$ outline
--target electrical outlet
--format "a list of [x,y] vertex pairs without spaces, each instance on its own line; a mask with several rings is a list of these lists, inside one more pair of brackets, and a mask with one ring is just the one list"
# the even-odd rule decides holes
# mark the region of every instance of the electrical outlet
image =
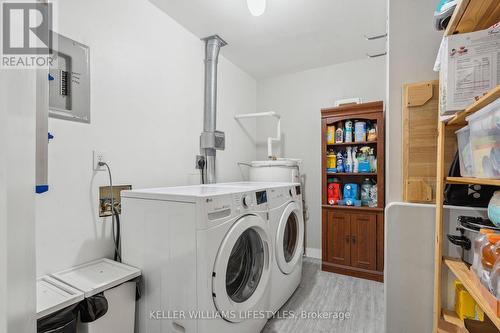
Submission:
[[105,171],[107,167],[103,166],[99,166],[98,163],[101,162],[108,162],[106,152],[102,151],[94,150],[93,153],[93,170],[96,171]]

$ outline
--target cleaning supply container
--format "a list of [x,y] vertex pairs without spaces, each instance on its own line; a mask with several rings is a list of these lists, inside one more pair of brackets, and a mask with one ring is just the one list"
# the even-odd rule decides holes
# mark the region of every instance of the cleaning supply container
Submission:
[[136,284],[135,279],[141,275],[141,270],[109,259],[101,259],[53,274],[53,277],[83,292],[85,299],[81,302],[80,311],[80,319],[78,323],[78,333],[102,333],[109,332],[134,333],[135,324]]
[[327,144],[330,145],[334,144],[335,142],[335,132],[336,130],[335,125],[328,125],[327,128]]
[[500,99],[499,99],[465,119],[469,122],[470,132],[470,139],[473,161],[474,176],[480,178],[489,178],[500,179]]
[[460,173],[462,177],[474,177],[473,160],[470,141],[470,130],[469,126],[466,126],[455,132],[457,136],[458,146],[459,159],[460,169]]
[[44,276],[37,279],[36,285],[37,289],[36,308],[37,306],[37,333],[77,333],[77,324],[78,308],[79,304],[84,298],[84,293],[69,286],[64,283],[49,276]]
[[481,321],[485,320],[484,319],[484,312],[475,301],[470,294],[459,280],[454,280],[455,292],[455,311],[458,316],[461,320],[470,319]]
[[362,142],[366,141],[367,127],[367,123],[364,121],[356,121],[354,126],[355,128],[354,132],[355,136],[355,142]]

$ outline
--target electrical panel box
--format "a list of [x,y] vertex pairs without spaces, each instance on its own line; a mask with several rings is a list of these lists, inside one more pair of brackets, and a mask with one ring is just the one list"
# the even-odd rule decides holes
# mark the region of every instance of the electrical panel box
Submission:
[[49,70],[49,117],[81,122],[90,123],[90,64],[89,47],[59,34],[54,33],[54,38],[57,38],[53,52],[53,60]]

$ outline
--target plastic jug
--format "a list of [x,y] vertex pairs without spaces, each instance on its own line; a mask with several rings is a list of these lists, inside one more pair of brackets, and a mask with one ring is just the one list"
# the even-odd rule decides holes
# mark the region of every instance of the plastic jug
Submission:
[[332,180],[329,180],[327,191],[327,196],[328,204],[332,205],[336,205],[341,198],[341,185],[339,181],[336,178]]
[[495,297],[499,298],[500,294],[500,260],[497,260],[492,270],[491,276],[490,279],[490,291]]
[[494,231],[489,229],[480,229],[479,233],[475,239],[473,245],[473,260],[471,268],[475,273],[479,276],[478,272],[481,267],[480,262],[481,253],[481,249],[484,245],[488,243],[487,235],[490,234],[494,233]]
[[500,240],[500,234],[487,234],[488,243],[482,246],[481,251],[481,263],[482,268],[481,275],[478,275],[480,279],[484,286],[490,287],[490,281],[491,273],[495,264],[500,257],[500,248],[497,244]]
[[368,178],[366,178],[363,182],[361,186],[361,202],[362,206],[369,206],[370,199],[370,195],[371,189],[373,185],[372,181]]
[[496,246],[500,239],[500,234],[496,234],[487,234],[488,243],[482,246],[481,254],[481,261],[483,269],[490,271],[492,270],[495,263],[500,256],[500,247]]

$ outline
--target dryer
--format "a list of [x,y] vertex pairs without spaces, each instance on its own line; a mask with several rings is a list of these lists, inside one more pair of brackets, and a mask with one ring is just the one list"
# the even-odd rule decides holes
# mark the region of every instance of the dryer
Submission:
[[302,197],[300,184],[290,184],[285,187],[272,188],[268,190],[270,210],[269,217],[271,233],[273,236],[273,249],[274,255],[271,274],[270,300],[272,311],[278,311],[292,295],[300,284],[302,276],[302,266],[304,249],[303,244],[305,229],[303,217]]
[[258,333],[271,315],[269,294],[271,269],[272,237],[269,228],[267,190],[249,190],[248,187],[207,185],[191,186],[127,191],[122,191],[122,254],[123,262],[139,268],[143,271],[142,296],[138,302],[136,333],[204,333],[221,332]]

